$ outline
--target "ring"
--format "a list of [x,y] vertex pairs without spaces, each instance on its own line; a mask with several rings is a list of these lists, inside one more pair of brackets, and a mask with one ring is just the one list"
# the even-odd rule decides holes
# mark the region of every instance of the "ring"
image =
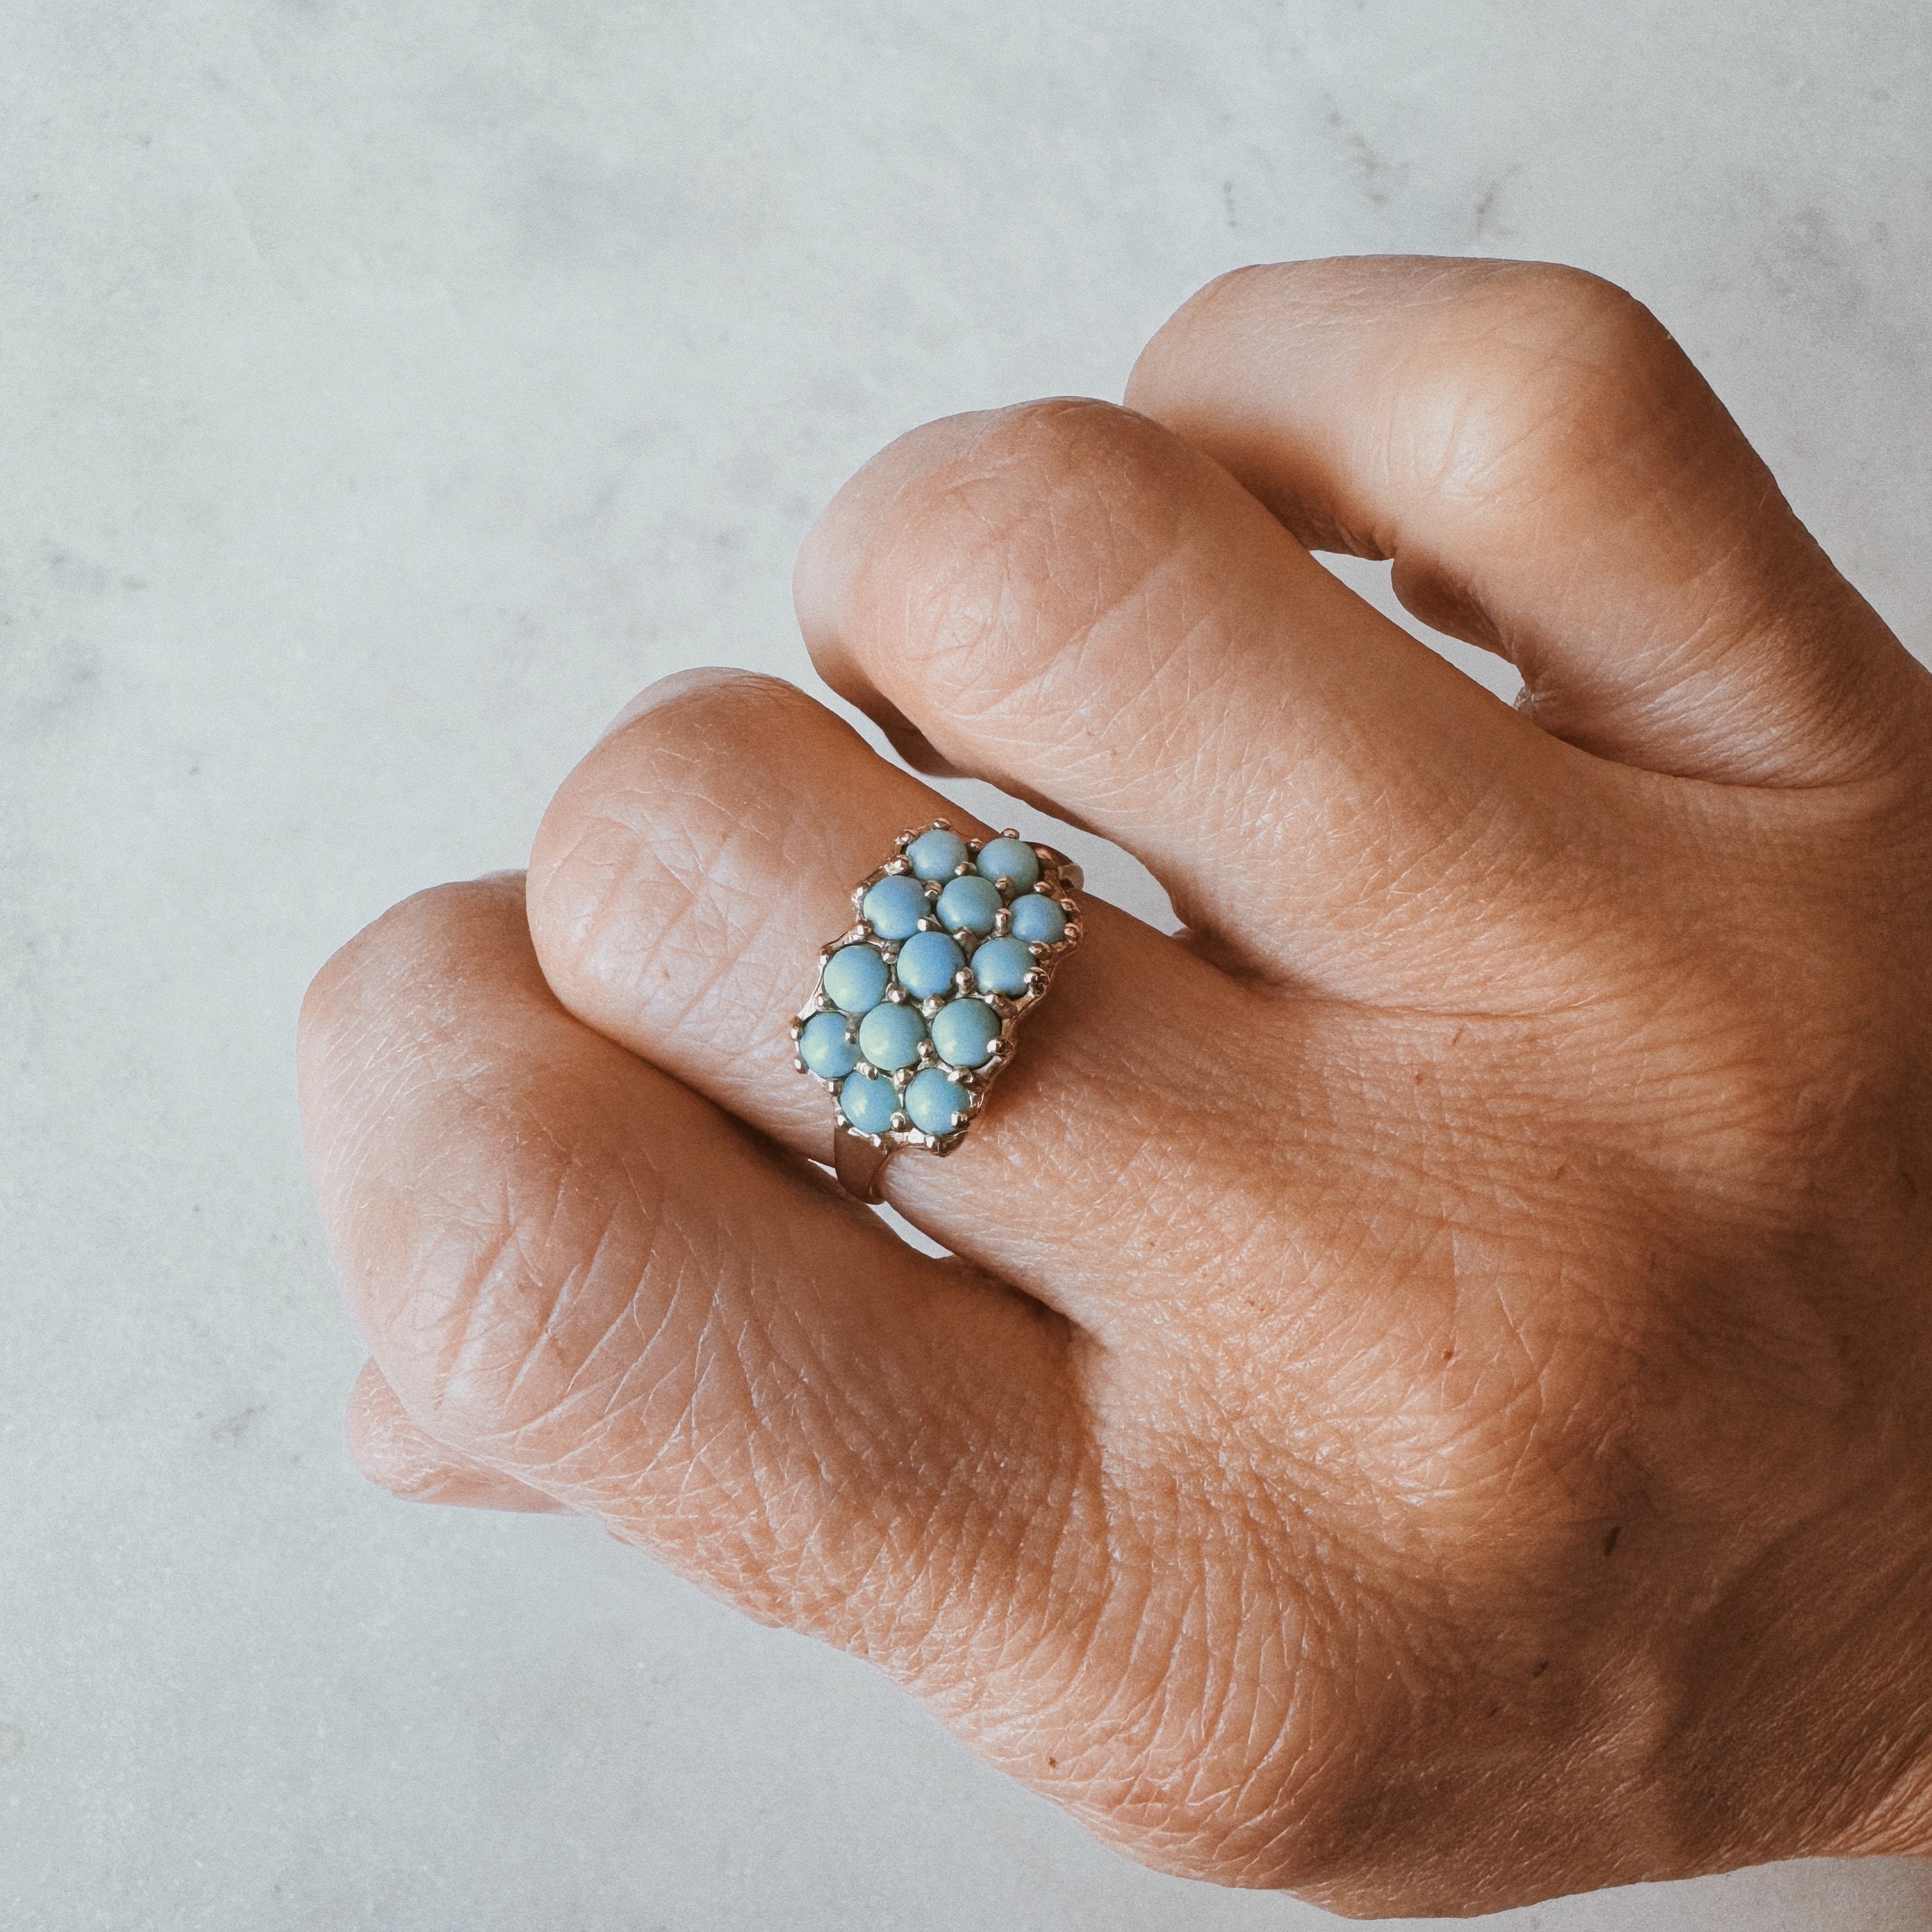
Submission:
[[817,1081],[833,1100],[832,1166],[844,1190],[861,1202],[878,1202],[880,1172],[893,1152],[913,1147],[944,1156],[959,1145],[983,1109],[991,1084],[1013,1058],[1018,1024],[1043,996],[1059,964],[1081,939],[1080,867],[1054,848],[1022,842],[1012,829],[985,842],[963,839],[942,819],[898,835],[894,855],[852,889],[855,924],[821,948],[815,992],[791,1023],[796,1069]]

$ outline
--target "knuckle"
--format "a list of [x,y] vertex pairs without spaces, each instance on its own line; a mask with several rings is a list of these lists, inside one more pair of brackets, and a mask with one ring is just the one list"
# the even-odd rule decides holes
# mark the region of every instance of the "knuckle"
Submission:
[[532,935],[546,974],[560,996],[574,1006],[615,984],[633,988],[672,952],[712,961],[733,957],[745,944],[745,926],[770,895],[758,888],[778,863],[769,844],[782,836],[783,819],[746,809],[754,773],[760,784],[797,759],[825,760],[830,734],[850,740],[845,727],[799,689],[776,678],[740,672],[712,672],[674,680],[594,749],[568,777],[546,812],[533,847],[528,897]]
[[522,875],[503,874],[428,888],[392,908],[336,951],[312,980],[302,1001],[296,1024],[299,1069],[304,1098],[312,1103],[328,1094],[346,1078],[353,1083],[380,1062],[435,986],[460,970],[477,948],[501,931],[506,908],[521,908]]
[[1343,262],[1292,262],[1247,264],[1225,271],[1198,288],[1155,333],[1138,361],[1129,386],[1130,401],[1142,393],[1161,397],[1178,382],[1186,386],[1200,356],[1216,357],[1230,340],[1250,341],[1288,316],[1338,292],[1336,274],[1348,266]]
[[1390,372],[1415,476],[1433,490],[1462,486],[1492,498],[1552,463],[1596,461],[1620,445],[1659,435],[1660,424],[1709,410],[1708,394],[1665,329],[1641,303],[1617,285],[1588,272],[1558,263],[1346,260],[1237,268],[1208,284],[1155,338],[1136,373],[1136,386],[1159,400],[1199,382],[1209,367],[1244,358],[1285,328],[1343,334],[1378,346],[1377,362]]
[[1618,285],[1591,272],[1563,263],[1538,261],[1508,261],[1484,265],[1454,283],[1458,305],[1490,307],[1500,304],[1515,312],[1529,326],[1540,326],[1559,340],[1602,325],[1618,327],[1637,321],[1657,327],[1640,303]]
[[1553,264],[1513,265],[1497,276],[1497,289],[1531,349],[1547,359],[1556,372],[1588,392],[1624,398],[1633,388],[1650,388],[1664,371],[1689,373],[1689,364],[1662,325],[1641,302],[1615,284],[1585,271]]
[[661,1372],[675,1357],[683,1318],[670,1319],[676,1246],[668,1240],[662,1180],[650,1151],[627,1131],[620,1102],[592,1091],[560,1103],[538,1069],[496,1080],[488,1095],[444,1094],[439,1110],[463,1104],[465,1152],[430,1156],[410,1192],[412,1239],[393,1249],[376,1319],[387,1340],[386,1361],[402,1379],[412,1414],[439,1443],[504,1456],[512,1463],[553,1460],[600,1430],[621,1387],[636,1388],[645,1364]]
[[556,1352],[545,1332],[545,1320],[556,1312],[559,1282],[569,1280],[568,1262],[548,1252],[539,1216],[512,1204],[494,1222],[478,1215],[450,1217],[435,1247],[395,1297],[399,1315],[407,1324],[408,1370],[418,1412],[439,1437],[467,1446],[513,1442],[555,1400]]
[[964,715],[998,708],[1067,652],[1146,571],[1168,542],[1156,479],[1186,454],[1164,430],[1134,413],[1095,400],[1064,398],[1022,404],[955,425],[919,460],[851,580],[854,630],[898,661],[886,672],[889,683],[916,682],[926,704]]
[[1410,421],[1437,425],[1442,482],[1491,498],[1507,496],[1514,483],[1551,468],[1595,465],[1632,446],[1651,445],[1708,396],[1669,334],[1642,304],[1616,285],[1585,272],[1552,264],[1509,264],[1453,282],[1433,324],[1430,352],[1412,359],[1403,400]]
[[1201,322],[1278,310],[1286,302],[1304,301],[1308,291],[1310,272],[1317,265],[1286,262],[1246,264],[1222,272],[1204,284],[1182,307],[1161,333],[1180,333]]
[[[521,881],[504,878],[436,888],[402,902],[348,944],[319,975],[308,1003],[302,1084],[310,1160],[344,1288],[366,1333],[386,1337],[386,1360],[412,1414],[438,1438],[456,1441],[500,1425],[505,1397],[541,1386],[523,1371],[547,1343],[549,1331],[531,1330],[532,1309],[553,1307],[556,1282],[577,1284],[585,1254],[603,1260],[598,1204],[577,1150],[573,1092],[558,1076],[563,1036],[530,1030],[549,1011],[524,951]],[[364,1381],[350,1410],[351,1445],[378,1457],[413,1436],[391,1394]]]

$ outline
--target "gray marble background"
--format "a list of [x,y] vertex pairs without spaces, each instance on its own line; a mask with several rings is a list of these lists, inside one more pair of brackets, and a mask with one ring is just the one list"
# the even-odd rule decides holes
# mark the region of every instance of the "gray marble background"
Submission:
[[[0,1921],[15,1932],[382,1928],[388,1932],[625,1932],[760,1925],[1108,1932],[1330,1924],[1290,1900],[1228,1894],[1140,1872],[977,1763],[864,1666],[743,1622],[578,1523],[431,1512],[364,1488],[340,1448],[339,1408],[360,1354],[337,1302],[298,1155],[290,1028],[308,976],[356,927],[419,884],[519,862],[548,793],[611,712],[650,678],[706,660],[812,678],[788,610],[789,560],[815,509],[875,446],[925,417],[1050,392],[1117,395],[1137,345],[1202,280],[1244,261],[1367,249],[1552,256],[1621,280],[1666,319],[1772,459],[1804,515],[1917,649],[1927,646],[1932,13],[1918,0],[1874,4],[1562,0],[1067,0],[1053,6],[608,0],[0,0]],[[1487,1922],[1525,1932],[1932,1924],[1932,1868],[1798,1865],[1540,1907]]]

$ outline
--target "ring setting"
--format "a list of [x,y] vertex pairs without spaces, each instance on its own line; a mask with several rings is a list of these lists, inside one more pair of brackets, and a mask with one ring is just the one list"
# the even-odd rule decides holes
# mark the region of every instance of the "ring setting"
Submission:
[[814,992],[791,1023],[796,1070],[815,1079],[833,1100],[833,1165],[842,1185],[862,1200],[877,1201],[878,1173],[893,1152],[911,1147],[944,1156],[959,1145],[982,1112],[991,1085],[1014,1057],[1017,1026],[1045,994],[1058,967],[1082,936],[1079,867],[1054,848],[1022,842],[1012,829],[985,842],[962,838],[943,818],[898,834],[893,855],[853,888],[854,926],[822,947]]

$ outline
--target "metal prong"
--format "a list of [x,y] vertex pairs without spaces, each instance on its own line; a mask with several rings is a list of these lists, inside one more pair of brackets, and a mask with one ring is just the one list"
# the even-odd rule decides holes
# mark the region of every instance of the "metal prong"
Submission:
[[1082,890],[1084,876],[1080,866],[1063,853],[1049,846],[1040,845],[1035,849],[1046,856],[1058,872],[1064,889],[1076,891]]

